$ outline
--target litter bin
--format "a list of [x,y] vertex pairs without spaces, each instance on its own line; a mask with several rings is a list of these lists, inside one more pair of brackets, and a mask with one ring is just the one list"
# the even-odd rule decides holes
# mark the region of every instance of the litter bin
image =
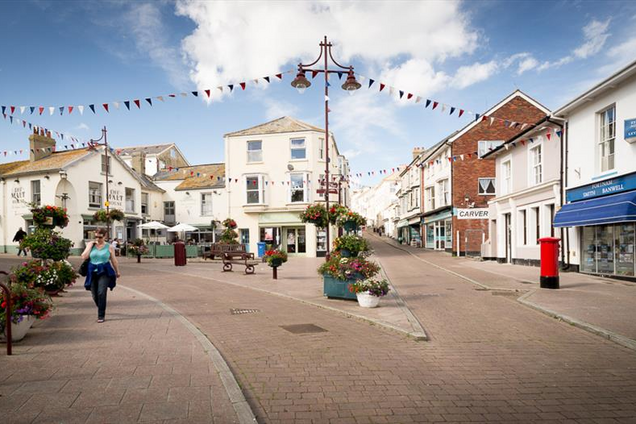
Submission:
[[559,252],[559,246],[560,238],[546,237],[538,240],[540,243],[540,287],[550,289],[559,289],[559,284],[558,258]]
[[258,257],[263,257],[265,256],[266,248],[266,243],[264,242],[257,242],[257,249]]
[[186,247],[184,242],[177,242],[173,244],[174,248],[174,254],[175,266],[184,266],[187,264],[186,253]]

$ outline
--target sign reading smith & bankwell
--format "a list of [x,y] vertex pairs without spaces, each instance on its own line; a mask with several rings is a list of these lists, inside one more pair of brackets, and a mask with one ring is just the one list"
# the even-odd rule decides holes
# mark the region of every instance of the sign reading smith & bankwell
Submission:
[[636,173],[631,173],[584,186],[568,190],[566,196],[568,202],[583,200],[634,190],[636,190]]

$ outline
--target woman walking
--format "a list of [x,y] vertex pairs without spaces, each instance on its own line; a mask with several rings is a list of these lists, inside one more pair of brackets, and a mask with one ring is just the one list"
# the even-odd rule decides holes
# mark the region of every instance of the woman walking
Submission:
[[106,230],[102,228],[98,228],[95,232],[96,241],[89,243],[82,255],[83,260],[89,259],[88,271],[84,285],[86,289],[91,291],[93,299],[98,309],[98,323],[103,323],[105,319],[106,304],[107,298],[107,289],[113,290],[116,285],[116,279],[120,277],[118,262],[115,256],[114,248],[110,244],[105,242]]

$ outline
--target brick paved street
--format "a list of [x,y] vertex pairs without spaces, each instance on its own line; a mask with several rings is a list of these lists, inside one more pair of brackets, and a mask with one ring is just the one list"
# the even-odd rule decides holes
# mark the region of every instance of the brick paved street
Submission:
[[[250,280],[238,273],[222,274],[218,264],[191,263],[185,268],[176,268],[168,261],[124,262],[122,284],[157,298],[181,313],[205,334],[228,362],[259,422],[284,423],[331,422],[335,423],[474,422],[634,422],[636,418],[636,354],[631,350],[548,317],[522,305],[503,292],[486,291],[438,268],[425,267],[406,252],[373,240],[376,255],[402,298],[424,326],[431,341],[415,341],[403,334],[329,310],[263,291],[278,284],[260,269],[251,281],[258,291],[247,287]],[[15,405],[9,400],[32,385],[12,380],[15,372],[0,374],[3,409]],[[45,327],[65,318],[56,314],[50,321],[39,324],[18,349],[39,345],[38,337],[47,337]],[[280,326],[311,323],[327,331],[294,335]],[[64,408],[64,387],[50,386],[46,394]],[[96,336],[84,328],[67,329],[71,341]],[[103,327],[110,335],[123,328],[115,314]],[[312,280],[294,280],[312,290],[319,278],[315,273]],[[68,358],[54,357],[55,349],[50,349],[50,359],[63,368]],[[166,318],[144,316],[147,329]],[[110,306],[114,311],[119,301],[126,311],[131,306],[112,295]],[[232,308],[254,309],[258,312],[235,315],[229,313]],[[289,284],[290,274],[281,269],[281,284]],[[45,387],[51,376],[43,373],[39,387]],[[77,414],[74,418],[83,423],[86,416]],[[92,308],[87,293],[82,300]],[[3,366],[9,360],[2,355],[0,362]],[[50,337],[45,343],[55,346]]]

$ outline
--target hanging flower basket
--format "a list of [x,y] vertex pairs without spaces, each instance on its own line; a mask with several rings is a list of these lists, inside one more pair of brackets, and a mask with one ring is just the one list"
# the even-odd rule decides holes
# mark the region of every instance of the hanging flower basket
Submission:
[[301,221],[304,223],[310,223],[315,225],[320,228],[323,228],[327,226],[329,219],[328,214],[326,209],[323,205],[319,204],[315,204],[307,207],[304,212],[300,214]]
[[124,218],[125,217],[124,212],[118,209],[111,209],[109,212],[109,216],[112,221],[122,221]]
[[278,250],[270,250],[265,252],[265,258],[267,262],[270,267],[280,267],[283,263],[287,262],[288,258],[287,252]]
[[47,227],[51,228],[56,226],[62,228],[67,227],[69,220],[66,209],[55,206],[47,205],[40,207],[35,207],[31,209],[34,223],[39,227]]

